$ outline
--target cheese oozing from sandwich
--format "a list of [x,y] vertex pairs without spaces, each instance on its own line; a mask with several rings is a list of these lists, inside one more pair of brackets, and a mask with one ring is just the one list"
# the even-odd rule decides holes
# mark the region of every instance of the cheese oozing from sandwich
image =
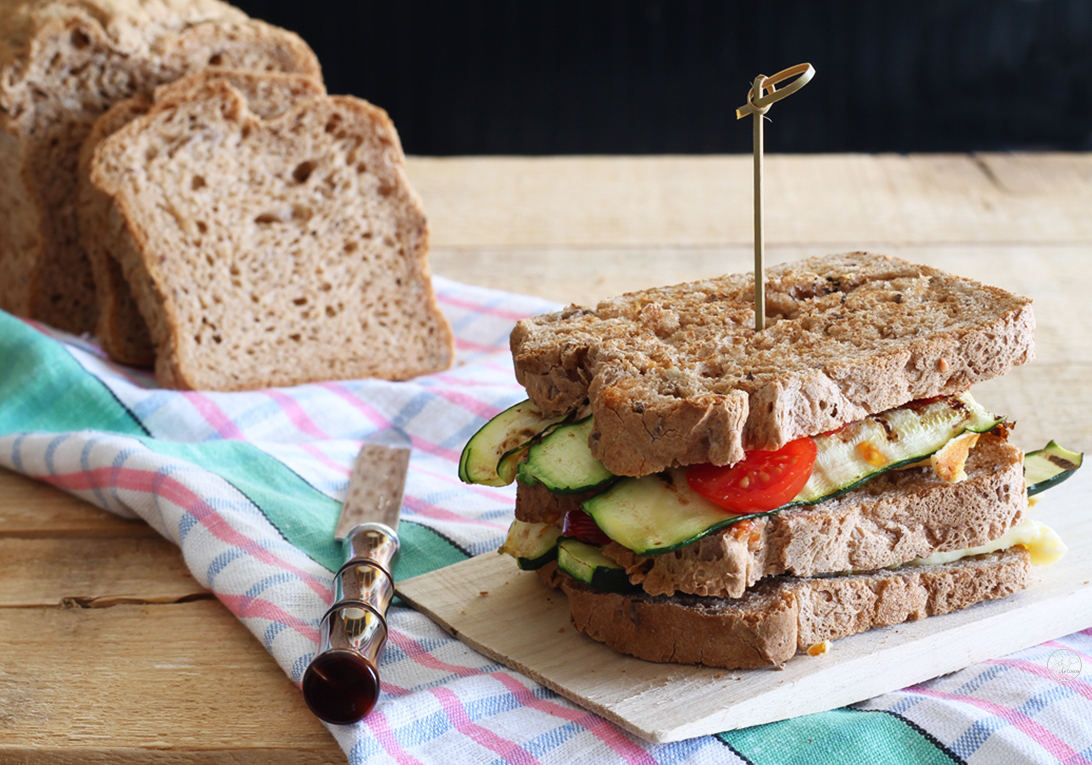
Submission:
[[1065,554],[1067,547],[1056,532],[1048,526],[1039,521],[1028,518],[1024,518],[1011,527],[999,538],[980,546],[959,550],[938,553],[911,561],[915,565],[947,564],[966,557],[994,552],[1016,546],[1021,546],[1028,550],[1032,564],[1038,566],[1048,566],[1057,563]]

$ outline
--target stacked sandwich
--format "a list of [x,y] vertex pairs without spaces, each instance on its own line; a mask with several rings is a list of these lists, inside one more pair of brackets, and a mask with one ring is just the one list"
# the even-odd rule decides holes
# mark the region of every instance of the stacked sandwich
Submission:
[[1080,458],[1055,446],[1028,456],[1007,441],[1010,424],[975,401],[968,388],[1032,359],[1034,322],[1030,300],[934,269],[881,255],[856,253],[798,261],[767,271],[767,327],[753,330],[752,275],[738,275],[629,294],[588,308],[576,307],[519,322],[510,337],[516,373],[529,398],[486,423],[464,448],[459,475],[467,482],[500,485],[517,480],[515,519],[502,550],[566,593],[576,628],[615,649],[645,659],[738,668],[781,664],[799,651],[821,651],[830,640],[1007,596],[1031,584],[1030,564],[1054,562],[1066,548],[1050,529],[1025,517],[1029,494],[1067,476]]

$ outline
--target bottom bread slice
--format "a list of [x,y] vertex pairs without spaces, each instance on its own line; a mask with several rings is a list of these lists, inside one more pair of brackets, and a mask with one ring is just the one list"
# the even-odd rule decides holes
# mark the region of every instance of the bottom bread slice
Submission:
[[695,664],[732,669],[754,668],[781,664],[811,646],[872,629],[956,611],[986,600],[1003,598],[1031,585],[1030,556],[1023,547],[1014,547],[999,552],[967,558],[949,564],[902,567],[892,570],[802,578],[776,577],[761,581],[742,597],[734,599],[686,595],[652,596],[641,592],[609,593],[595,590],[563,574],[544,572],[543,578],[567,594],[573,625],[581,632],[619,652],[650,661]]

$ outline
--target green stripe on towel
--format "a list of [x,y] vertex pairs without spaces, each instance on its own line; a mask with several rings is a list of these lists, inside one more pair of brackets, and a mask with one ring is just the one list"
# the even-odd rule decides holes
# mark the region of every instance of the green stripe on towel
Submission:
[[955,760],[943,749],[902,718],[881,712],[842,708],[783,721],[722,733],[718,737],[753,765],[814,765],[821,762],[836,762],[840,765],[952,765]]

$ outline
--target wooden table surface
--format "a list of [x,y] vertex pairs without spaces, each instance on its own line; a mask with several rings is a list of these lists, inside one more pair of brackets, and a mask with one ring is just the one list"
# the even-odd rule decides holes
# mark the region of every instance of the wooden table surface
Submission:
[[[328,731],[308,713],[298,691],[249,632],[189,575],[176,548],[142,523],[129,522],[10,472],[0,470],[0,763],[323,763],[345,762]],[[1029,295],[1036,300],[1038,357],[1033,364],[975,389],[980,400],[1017,418],[1016,443],[1030,449],[1052,438],[1085,451],[1092,449],[1092,347],[1085,303],[1092,297],[1092,154],[770,156],[766,163],[766,229],[768,262],[855,249],[877,250],[934,264]],[[630,289],[749,269],[752,256],[750,157],[410,158],[408,170],[431,218],[433,273],[471,283],[583,304]]]

